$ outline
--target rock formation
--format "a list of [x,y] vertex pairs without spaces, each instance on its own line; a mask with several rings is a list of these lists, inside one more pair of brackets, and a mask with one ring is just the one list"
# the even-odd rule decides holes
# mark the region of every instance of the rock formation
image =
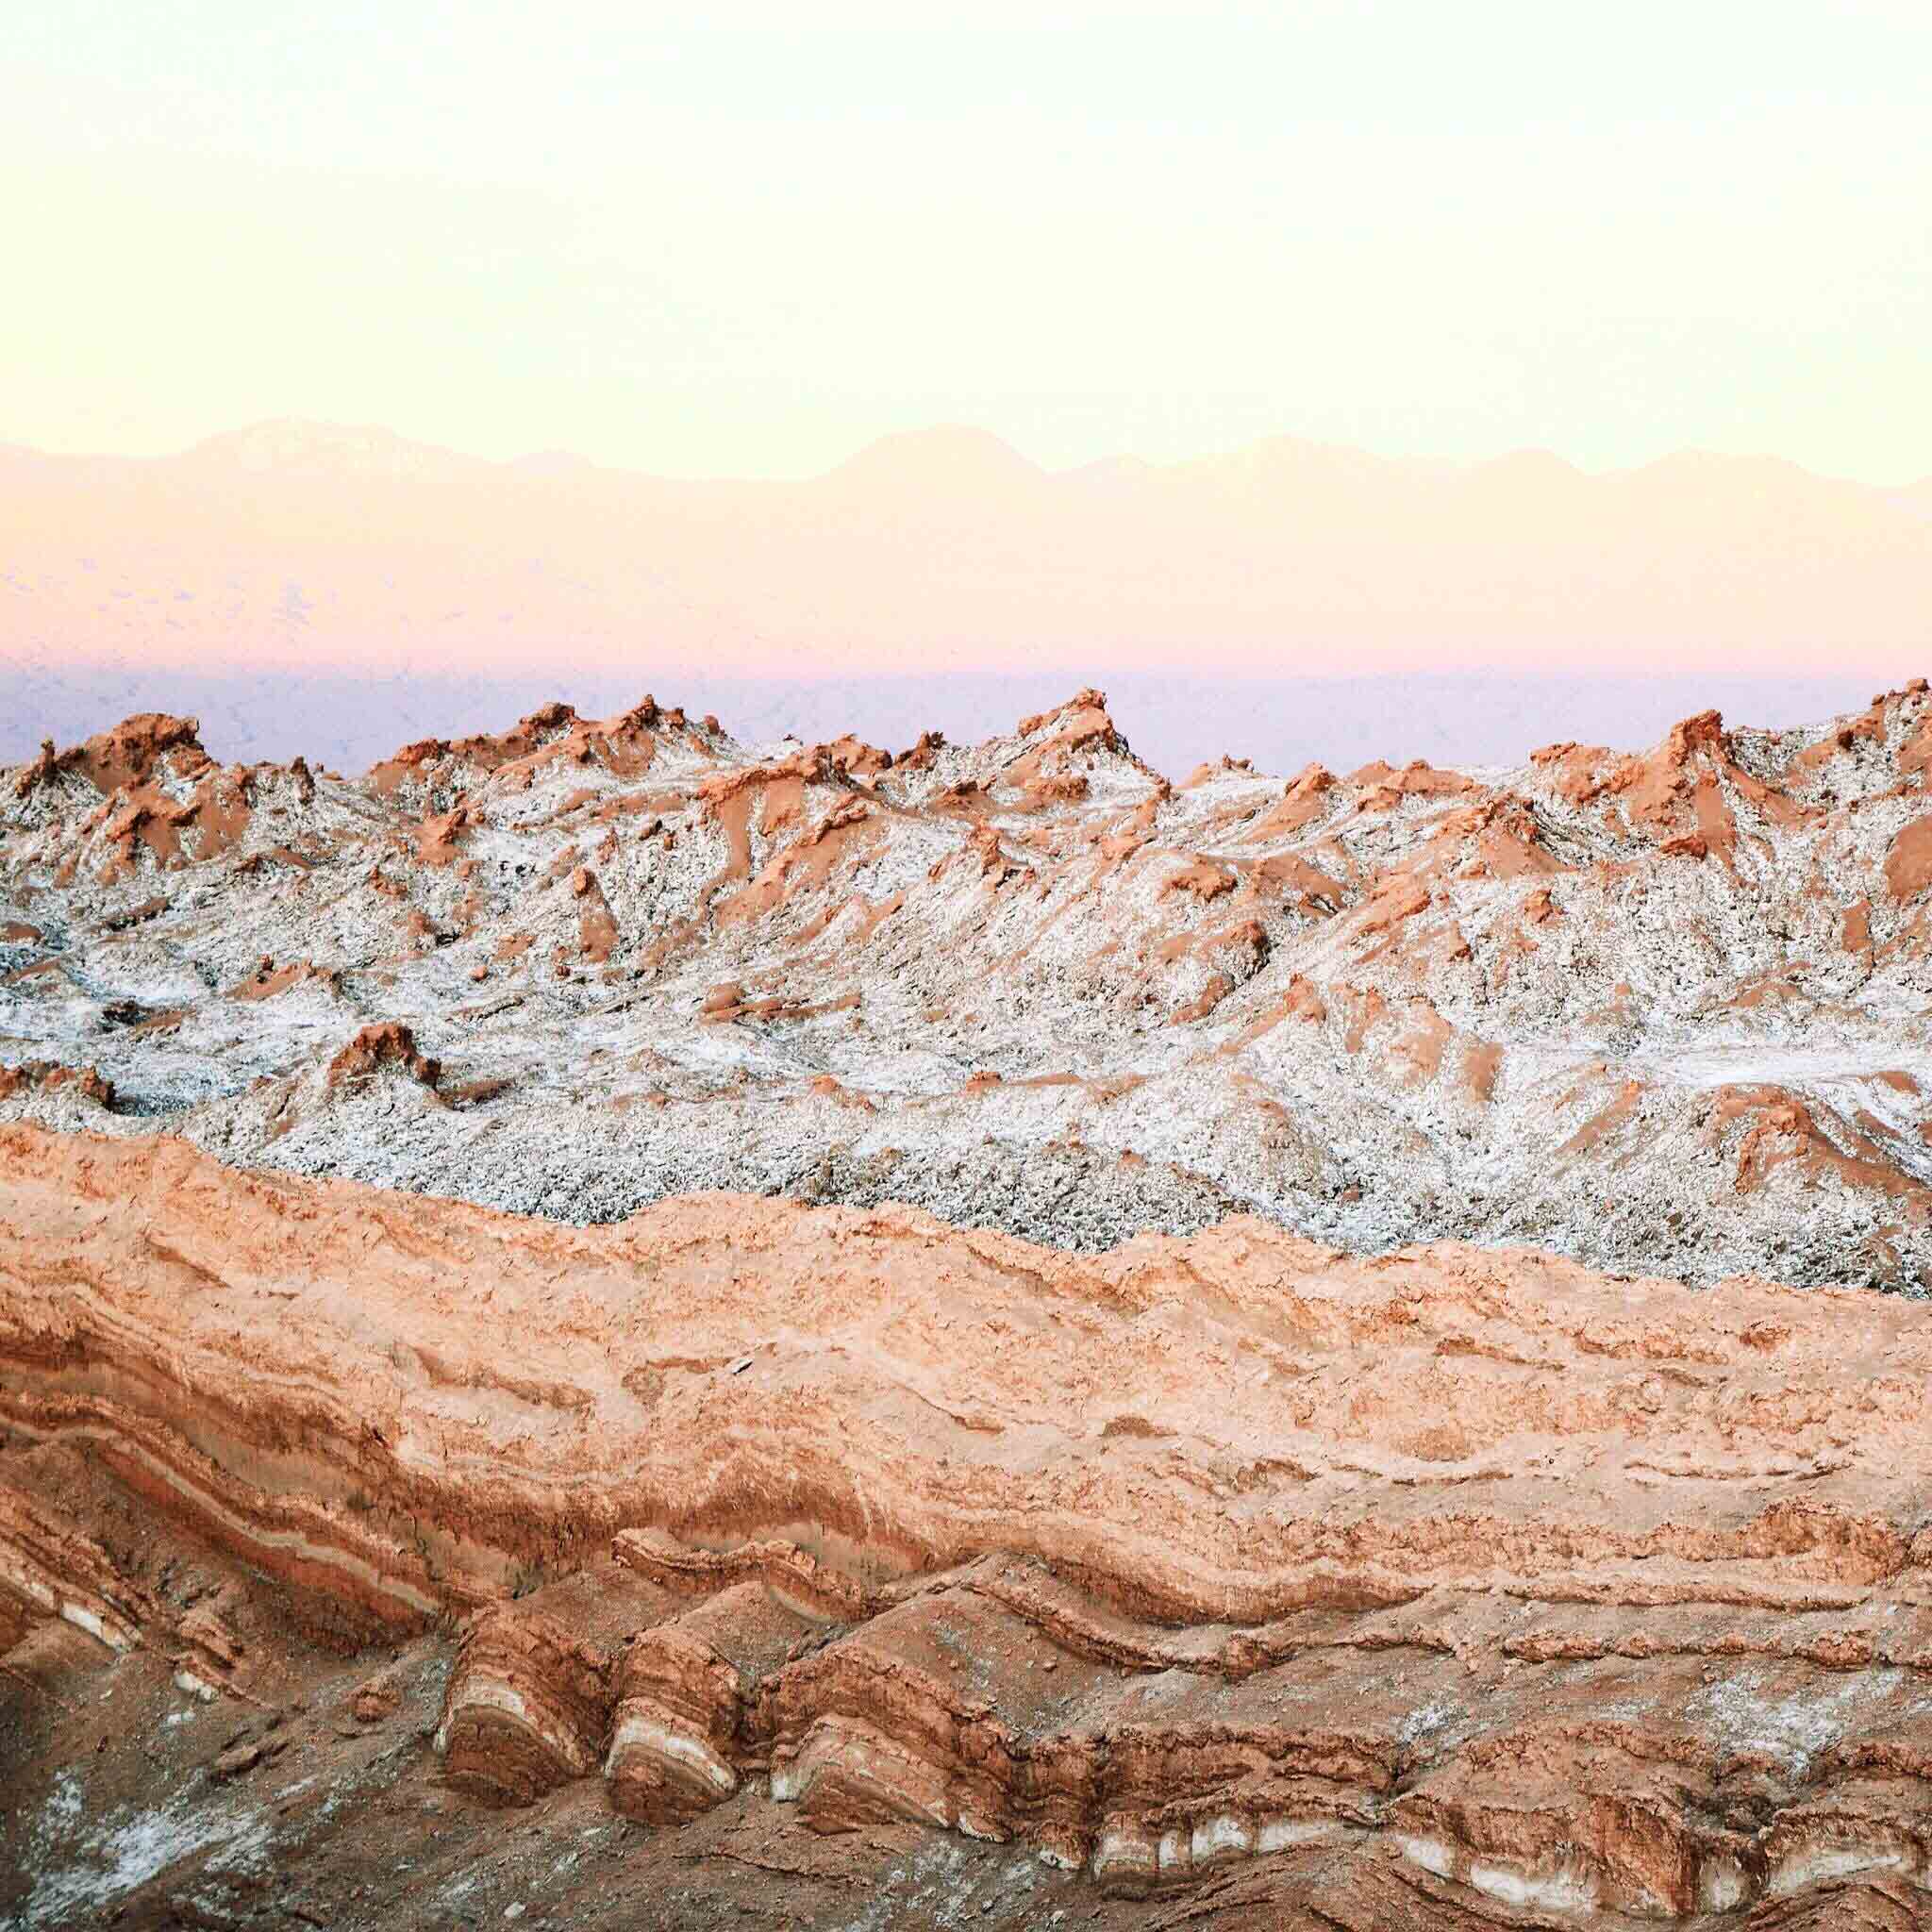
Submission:
[[[1037,1924],[1038,1888],[1086,1911],[1185,1890],[1207,1922],[1469,1926],[1493,1923],[1882,1924],[1922,1911],[1932,1874],[1931,1326],[1914,1302],[1860,1291],[1607,1279],[1546,1255],[1444,1246],[1360,1260],[1248,1218],[1089,1257],[947,1226],[923,1213],[699,1196],[585,1230],[353,1185],[237,1173],[175,1139],[0,1131],[0,1618],[16,1715],[53,1752],[114,1696],[225,1706],[252,1723],[200,1774],[258,1785],[282,1725],[340,1707],[336,1730],[275,1766],[331,1762],[401,1697],[328,1657],[382,1650],[445,1683],[408,1776],[474,1805],[642,1822],[646,1861],[717,1813],[834,1846],[849,1877],[907,1825],[1024,1857],[1038,1876],[1003,1924]],[[329,1858],[264,1823],[285,1874]],[[169,1865],[172,1898],[221,1877],[192,1853]],[[818,1910],[811,1883],[766,1875],[794,1911]],[[9,1858],[49,1819],[10,1810]]]
[[[413,742],[359,780],[212,760],[192,721],[145,716],[0,777],[0,992],[8,1064],[93,1069],[102,1090],[16,1078],[0,1115],[122,1133],[165,1126],[235,1163],[358,1178],[577,1223],[615,1220],[661,1196],[714,1186],[812,1201],[916,1201],[950,1220],[1096,1251],[1148,1227],[1182,1234],[1245,1211],[1362,1252],[1431,1238],[1549,1246],[1607,1270],[1922,1289],[1932,1276],[1932,699],[1919,683],[1814,730],[1767,734],[1692,716],[1643,756],[1557,744],[1507,774],[1386,765],[1276,780],[1224,759],[1174,787],[1135,758],[1093,691],[974,748],[927,736],[897,758],[855,740],[747,747],[653,699],[601,723],[552,705],[501,736]],[[371,1027],[408,1030],[415,1084],[327,1077]],[[431,1061],[462,1105],[435,1107]]]
[[1091,691],[983,746],[741,745],[654,700],[601,723],[554,706],[500,737],[412,743],[363,779],[215,762],[190,721],[142,717],[0,781],[0,1917],[23,1926],[472,1924],[1457,1928],[1494,1925],[1908,1926],[1932,1918],[1932,1235],[1926,1000],[1932,696],[1918,685],[1814,732],[1761,735],[1693,716],[1643,757],[1561,744],[1507,774],[1383,766],[1272,780],[1225,760],[1174,787],[1137,760]]

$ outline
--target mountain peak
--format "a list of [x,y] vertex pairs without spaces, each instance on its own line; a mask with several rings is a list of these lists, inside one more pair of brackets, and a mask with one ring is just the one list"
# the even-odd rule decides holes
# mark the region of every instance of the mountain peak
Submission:
[[205,440],[190,453],[197,460],[229,463],[247,471],[335,475],[420,475],[471,460],[439,447],[413,442],[391,430],[375,425],[341,425],[297,417],[264,421]]
[[877,487],[915,491],[923,494],[957,495],[1036,484],[1046,473],[994,433],[967,425],[950,425],[894,433],[878,439],[829,473],[825,480],[869,488]]

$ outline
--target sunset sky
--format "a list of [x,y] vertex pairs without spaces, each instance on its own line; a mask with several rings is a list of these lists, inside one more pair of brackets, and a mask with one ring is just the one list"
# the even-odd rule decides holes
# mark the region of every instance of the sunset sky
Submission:
[[1633,0],[1612,7],[1507,0],[1158,6],[712,1],[706,5],[66,0],[9,19],[0,149],[9,194],[0,439],[54,450],[167,451],[265,416],[367,423],[491,458],[554,446],[662,475],[785,477],[819,473],[882,433],[944,421],[979,424],[1055,467],[1123,451],[1169,460],[1284,431],[1396,454],[1465,458],[1541,445],[1594,469],[1635,464],[1685,446],[1778,454],[1824,474],[1898,485],[1932,473],[1932,6],[1925,0]]

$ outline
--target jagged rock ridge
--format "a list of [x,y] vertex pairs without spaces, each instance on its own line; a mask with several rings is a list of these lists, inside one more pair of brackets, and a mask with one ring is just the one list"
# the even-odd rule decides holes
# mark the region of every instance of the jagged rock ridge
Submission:
[[501,736],[412,742],[357,780],[292,765],[222,766],[188,720],[145,716],[0,775],[0,1114],[116,1134],[166,1125],[232,1162],[358,1177],[577,1222],[616,1219],[660,1196],[718,1186],[809,1201],[914,1201],[953,1221],[1095,1250],[1148,1226],[1180,1234],[1246,1210],[1359,1250],[1441,1237],[1555,1246],[1607,1269],[1923,1289],[1932,1266],[1927,922],[1932,875],[1932,702],[1919,682],[1815,730],[1760,733],[1693,716],[1643,756],[1557,744],[1511,772],[1376,766],[1273,779],[1227,761],[1172,783],[1136,759],[1092,691],[980,746],[738,745],[718,724],[651,701],[602,722],[553,705]]

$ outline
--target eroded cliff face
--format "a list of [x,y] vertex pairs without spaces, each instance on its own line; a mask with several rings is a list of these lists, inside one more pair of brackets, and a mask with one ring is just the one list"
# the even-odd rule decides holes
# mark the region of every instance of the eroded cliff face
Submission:
[[718,1195],[664,1202],[618,1225],[579,1228],[354,1185],[237,1172],[174,1138],[92,1137],[0,1128],[0,1701],[9,1739],[0,1844],[18,1924],[261,1924],[285,1906],[319,1924],[437,1924],[514,1905],[565,1924],[894,1924],[1454,1926],[1503,1924],[1918,1924],[1932,1903],[1932,1323],[1914,1302],[1858,1291],[1609,1279],[1549,1256],[1444,1245],[1357,1259],[1249,1217],[1086,1257],[892,1208],[866,1211]]
[[1694,715],[1642,756],[1560,743],[1507,773],[1384,765],[1274,778],[1224,760],[1174,784],[1136,758],[1093,691],[980,745],[739,744],[718,724],[651,701],[600,722],[551,705],[500,736],[415,741],[355,780],[304,765],[223,766],[186,720],[145,716],[0,774],[0,1117],[113,1134],[174,1130],[234,1164],[359,1178],[576,1223],[618,1220],[654,1198],[717,1186],[811,1202],[915,1202],[952,1221],[1097,1251],[1147,1228],[1183,1235],[1247,1211],[1362,1252],[1439,1237],[1552,1247],[1611,1272],[1924,1289],[1932,1276],[1932,696],[1918,683],[1811,730],[1761,733]]

